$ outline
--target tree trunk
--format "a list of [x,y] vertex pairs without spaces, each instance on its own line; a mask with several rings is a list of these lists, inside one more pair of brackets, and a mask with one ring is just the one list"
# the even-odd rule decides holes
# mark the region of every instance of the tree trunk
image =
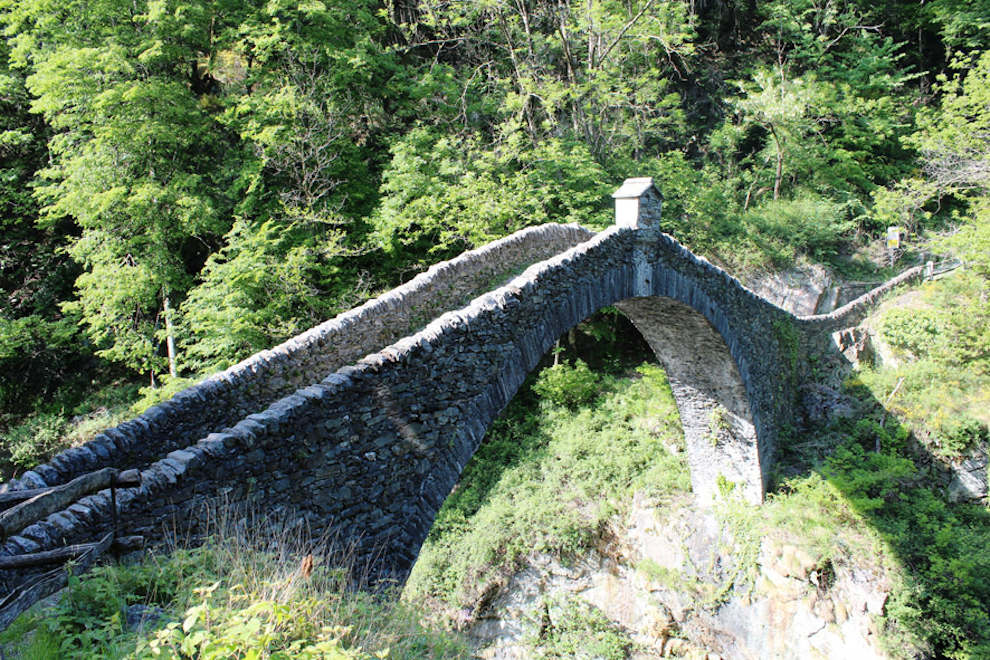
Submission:
[[163,309],[165,321],[166,333],[166,344],[169,367],[169,373],[174,379],[177,375],[174,334],[170,304],[168,293],[163,288]]
[[776,147],[776,166],[775,179],[773,191],[773,200],[775,201],[779,199],[780,188],[782,180],[783,160],[782,145],[776,130],[771,123],[769,127],[774,139]]

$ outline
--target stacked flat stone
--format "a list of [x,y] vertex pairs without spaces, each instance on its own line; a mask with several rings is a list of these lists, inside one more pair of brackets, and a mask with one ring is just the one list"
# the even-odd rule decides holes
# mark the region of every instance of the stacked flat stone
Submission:
[[[729,483],[750,503],[762,500],[773,462],[779,428],[791,423],[811,337],[860,313],[874,298],[858,301],[825,317],[801,320],[754,294],[725,272],[691,252],[651,222],[641,227],[614,227],[597,234],[576,226],[545,225],[523,231],[434,267],[402,287],[204,381],[80,448],[68,451],[11,484],[15,490],[62,483],[78,473],[105,466],[142,468],[142,487],[119,492],[121,533],[160,538],[166,527],[196,536],[209,530],[208,501],[250,504],[305,525],[314,536],[327,532],[353,547],[358,563],[367,563],[376,579],[404,579],[441,505],[491,424],[558,337],[605,306],[617,304],[639,328],[667,370],[684,427],[695,494],[708,501]],[[109,525],[109,496],[100,492],[6,540],[0,554],[21,554],[92,539]],[[533,264],[509,282],[460,306],[472,290],[528,263]],[[419,330],[419,319],[436,317]]]

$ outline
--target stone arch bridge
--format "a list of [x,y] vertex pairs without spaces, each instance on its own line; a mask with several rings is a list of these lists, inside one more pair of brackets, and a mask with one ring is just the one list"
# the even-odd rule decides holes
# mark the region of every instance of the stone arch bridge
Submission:
[[[719,483],[733,482],[751,503],[763,500],[781,429],[791,424],[808,352],[828,342],[832,332],[853,325],[882,291],[878,290],[829,315],[798,318],[752,293],[733,278],[658,230],[661,197],[648,179],[628,180],[616,195],[617,224],[598,234],[574,225],[548,225],[527,229],[429,269],[406,284],[183,391],[171,399],[28,472],[5,487],[15,490],[57,485],[102,466],[142,469],[142,486],[118,492],[122,533],[161,536],[163,524],[189,527],[193,534],[206,528],[203,502],[219,495],[232,502],[254,500],[308,525],[313,534],[330,530],[356,545],[358,558],[374,561],[374,574],[405,578],[436,513],[491,424],[538,362],[562,334],[604,306],[615,305],[633,321],[667,370],[684,428],[693,489],[704,502],[717,496]],[[109,519],[110,498],[106,491],[86,498],[4,541],[0,554],[14,555],[92,540]]]

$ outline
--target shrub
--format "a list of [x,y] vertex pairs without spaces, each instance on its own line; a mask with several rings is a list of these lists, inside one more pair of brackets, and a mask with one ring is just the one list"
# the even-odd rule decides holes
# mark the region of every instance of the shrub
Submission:
[[764,247],[770,254],[772,260],[779,265],[786,265],[796,256],[795,252],[809,255],[821,260],[834,256],[844,241],[848,232],[853,229],[854,223],[846,218],[846,210],[843,205],[812,195],[804,195],[791,200],[781,199],[769,202],[747,212],[742,219],[744,224],[754,229],[760,235],[756,240],[765,243]]
[[36,415],[10,430],[7,435],[6,448],[10,453],[10,461],[17,466],[27,469],[36,465],[66,446],[67,443],[62,439],[68,427],[63,415],[54,413]]
[[552,366],[543,370],[533,386],[534,392],[540,397],[556,405],[565,406],[572,409],[584,404],[590,403],[598,393],[599,378],[583,360],[577,359],[573,366],[563,362]]
[[545,619],[538,638],[534,642],[537,658],[568,658],[612,660],[623,660],[629,656],[633,643],[629,635],[608,619],[600,610],[572,595],[566,598],[550,599],[544,606]]
[[941,453],[948,456],[958,456],[973,446],[981,442],[988,442],[988,428],[978,420],[967,416],[962,416],[942,425],[938,433],[939,442]]
[[927,353],[935,346],[940,330],[938,314],[935,309],[924,309],[892,308],[882,315],[878,323],[878,330],[885,341],[895,348],[908,352],[914,357],[918,357]]

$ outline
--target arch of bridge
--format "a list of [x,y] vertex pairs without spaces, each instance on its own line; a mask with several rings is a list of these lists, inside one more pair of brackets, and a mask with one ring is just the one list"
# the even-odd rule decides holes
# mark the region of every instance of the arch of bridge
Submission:
[[[601,308],[615,304],[634,322],[667,370],[685,432],[694,493],[705,502],[730,487],[754,503],[762,500],[773,458],[778,428],[790,421],[798,367],[793,316],[758,297],[722,271],[658,230],[656,219],[643,214],[648,194],[636,216],[534,265],[504,286],[438,318],[420,331],[279,400],[264,409],[144,466],[142,488],[119,493],[123,533],[159,534],[162,520],[178,515],[192,528],[209,526],[208,514],[198,514],[195,505],[221,492],[228,501],[260,500],[267,509],[295,517],[315,534],[333,528],[340,537],[357,544],[357,556],[374,561],[377,574],[403,577],[411,566],[439,508],[490,425],[557,338]],[[99,528],[109,503],[102,493],[31,528],[5,544],[1,553],[10,554],[82,540]],[[128,433],[161,432],[182,423],[182,405],[151,411],[126,427]],[[202,421],[214,392],[222,402],[226,379],[216,378],[176,398],[196,411],[189,422]],[[111,442],[76,453],[87,464],[117,464],[125,445],[120,432],[107,432]],[[71,471],[38,467],[32,479]],[[266,361],[253,361],[252,373],[264,374]],[[51,465],[72,463],[58,457]]]

